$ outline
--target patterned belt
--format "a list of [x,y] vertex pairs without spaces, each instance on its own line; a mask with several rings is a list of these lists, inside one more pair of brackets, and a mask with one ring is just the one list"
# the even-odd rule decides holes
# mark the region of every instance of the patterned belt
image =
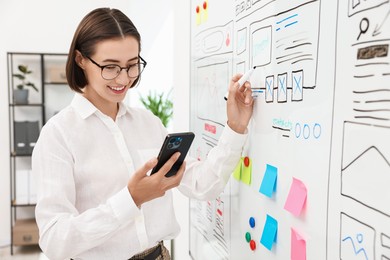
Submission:
[[162,241],[156,246],[146,250],[143,252],[136,255],[129,259],[130,260],[155,260],[160,256],[162,256],[162,249],[163,243]]
[[[162,252],[163,242],[162,240],[159,244],[154,247],[151,248],[146,250],[143,252],[133,256],[128,260],[155,260],[159,257],[161,256],[161,259],[163,259]],[[72,258],[69,260],[73,260]]]

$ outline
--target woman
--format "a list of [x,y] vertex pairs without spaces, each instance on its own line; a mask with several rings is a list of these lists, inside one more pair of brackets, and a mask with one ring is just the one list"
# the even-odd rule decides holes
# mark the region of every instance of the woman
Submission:
[[76,93],[70,105],[51,118],[44,126],[34,150],[32,164],[34,177],[37,184],[38,200],[36,208],[36,218],[40,233],[40,246],[49,259],[170,259],[169,254],[161,241],[174,238],[180,230],[174,214],[171,189],[178,186],[179,190],[188,197],[200,199],[213,199],[223,190],[241,155],[242,148],[247,136],[246,129],[252,113],[253,101],[249,82],[240,88],[237,82],[241,75],[234,76],[230,83],[227,105],[228,121],[217,146],[211,150],[206,161],[200,162],[188,157],[176,175],[168,178],[164,176],[178,157],[177,153],[155,174],[148,176],[148,172],[157,164],[156,155],[167,133],[160,120],[150,112],[142,109],[128,107],[122,102],[128,90],[137,84],[146,62],[140,55],[140,35],[128,17],[116,9],[98,8],[86,15],[77,28],[70,48],[66,69],[68,84]]

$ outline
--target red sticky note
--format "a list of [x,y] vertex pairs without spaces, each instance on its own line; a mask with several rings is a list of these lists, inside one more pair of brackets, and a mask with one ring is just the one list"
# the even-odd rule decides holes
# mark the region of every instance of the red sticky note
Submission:
[[295,230],[292,227],[291,230],[291,260],[306,260],[306,242],[304,238]]
[[299,180],[295,178],[293,178],[293,182],[292,182],[288,196],[284,206],[284,210],[285,209],[290,212],[295,216],[299,216],[302,210],[306,200],[307,194],[307,190],[304,184]]

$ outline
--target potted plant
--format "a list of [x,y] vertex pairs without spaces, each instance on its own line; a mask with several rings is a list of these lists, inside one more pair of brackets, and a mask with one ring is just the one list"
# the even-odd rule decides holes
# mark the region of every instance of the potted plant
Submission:
[[173,114],[173,104],[171,100],[169,100],[168,95],[169,97],[170,91],[167,96],[167,97],[164,97],[164,93],[158,94],[157,94],[155,90],[152,94],[150,90],[149,93],[146,97],[146,98],[141,97],[140,100],[145,107],[146,108],[150,110],[153,114],[160,118],[160,119],[165,127],[167,127],[171,118]]
[[17,104],[27,104],[28,102],[28,95],[29,91],[30,90],[25,87],[30,87],[34,89],[34,90],[38,92],[38,88],[35,85],[35,84],[27,80],[28,74],[31,74],[32,72],[33,71],[29,70],[27,65],[19,65],[18,67],[19,73],[17,73],[13,74],[13,76],[21,81],[16,87],[14,91],[14,103]]

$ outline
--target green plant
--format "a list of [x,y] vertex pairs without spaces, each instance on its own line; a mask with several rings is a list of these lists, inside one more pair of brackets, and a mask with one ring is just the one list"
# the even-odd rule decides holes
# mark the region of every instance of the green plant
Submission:
[[169,98],[170,90],[166,97],[164,97],[164,93],[157,94],[156,90],[152,93],[150,90],[149,93],[144,99],[141,95],[140,100],[145,107],[146,108],[150,110],[153,114],[160,118],[160,119],[166,128],[169,122],[169,121],[172,116],[173,112],[173,104]]
[[20,73],[16,73],[12,75],[17,78],[22,82],[16,86],[18,90],[19,89],[24,89],[24,87],[28,86],[32,88],[36,91],[38,92],[38,88],[35,85],[35,84],[29,81],[27,81],[28,74],[31,74],[32,72],[33,71],[29,70],[27,65],[20,65],[19,64],[18,69]]

